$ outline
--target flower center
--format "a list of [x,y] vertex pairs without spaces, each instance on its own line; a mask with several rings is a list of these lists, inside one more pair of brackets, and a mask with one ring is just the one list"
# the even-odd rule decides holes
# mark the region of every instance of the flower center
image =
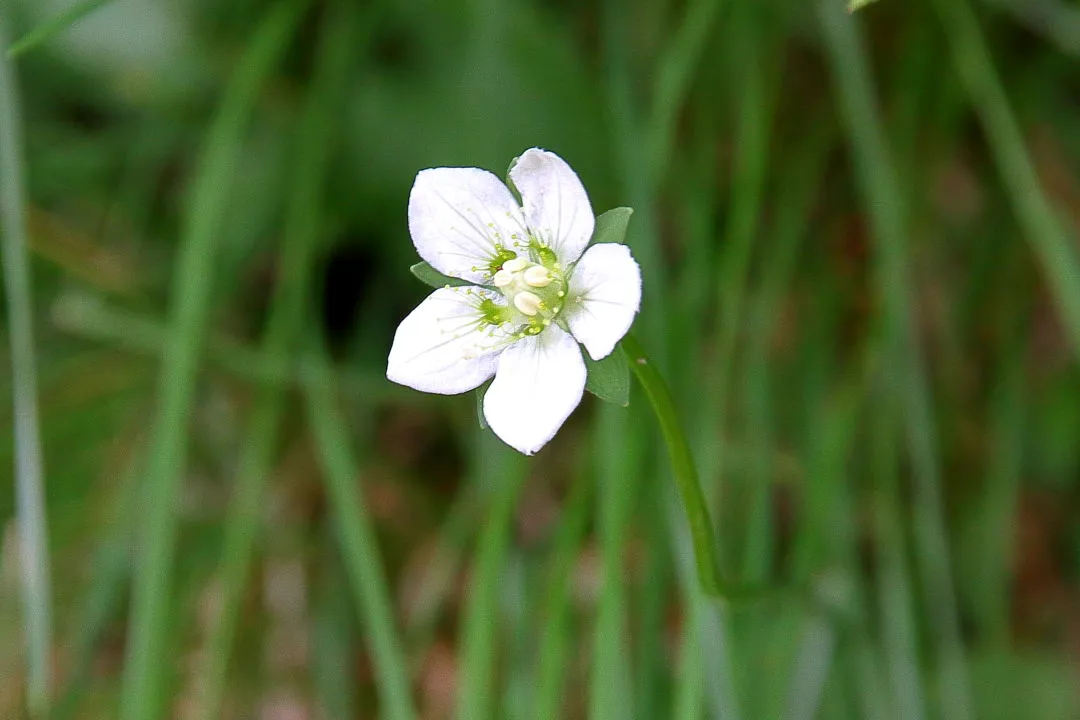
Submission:
[[493,284],[500,290],[527,325],[525,332],[529,334],[536,334],[549,325],[562,309],[565,295],[565,280],[557,263],[541,264],[531,262],[522,257],[516,257],[503,263],[500,269],[493,275]]

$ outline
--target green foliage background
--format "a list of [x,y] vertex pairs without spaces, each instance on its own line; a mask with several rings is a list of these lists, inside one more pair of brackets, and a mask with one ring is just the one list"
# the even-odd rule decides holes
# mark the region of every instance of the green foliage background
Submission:
[[[25,637],[47,608],[21,602],[14,471],[0,486],[0,717],[519,718],[1076,718],[1080,529],[1080,271],[1075,251],[1080,202],[1080,8],[1058,0],[891,0],[848,14],[842,0],[586,0],[188,0],[3,1],[0,11],[6,43],[25,37],[0,95],[24,122],[0,126],[0,142],[23,157],[32,296],[5,280],[5,309],[32,306],[52,582],[52,636]],[[815,600],[786,595],[729,604],[697,590],[688,535],[653,418],[637,387],[627,409],[587,399],[547,449],[526,460],[477,427],[473,397],[424,396],[382,377],[395,325],[428,291],[408,273],[416,259],[404,217],[409,188],[419,168],[454,165],[502,170],[531,145],[560,153],[582,176],[596,211],[633,206],[628,240],[645,273],[645,300],[634,330],[670,383],[710,499],[727,573],[752,584],[812,587]],[[4,343],[2,397],[18,386]],[[3,431],[0,468],[14,468],[15,442]],[[15,349],[30,341],[4,320]]]

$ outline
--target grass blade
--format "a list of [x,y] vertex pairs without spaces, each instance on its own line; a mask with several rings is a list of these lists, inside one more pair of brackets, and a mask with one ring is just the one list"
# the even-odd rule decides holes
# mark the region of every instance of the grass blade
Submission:
[[80,0],[65,11],[26,34],[7,49],[7,57],[14,58],[26,53],[51,39],[54,36],[62,32],[111,0]]
[[[1029,415],[1025,402],[1028,383],[1025,377],[1024,344],[1010,341],[1003,350],[997,375],[997,387],[991,400],[993,447],[988,463],[984,489],[979,503],[972,509],[977,535],[976,545],[980,548],[975,565],[977,569],[974,614],[980,633],[995,650],[1006,651],[1011,643],[1011,607],[1014,581],[1012,568],[1017,551],[1013,534],[1001,529],[1016,527],[1023,463],[1025,422]],[[1010,339],[1021,334],[1016,330],[1012,330]]]
[[806,620],[794,668],[787,701],[787,710],[784,716],[787,720],[811,720],[818,716],[824,687],[832,667],[834,652],[836,648],[836,630],[831,619],[825,616],[814,614]]
[[435,640],[442,609],[452,593],[468,548],[472,543],[478,530],[475,518],[486,510],[490,498],[482,498],[475,487],[470,487],[455,498],[437,534],[434,551],[425,562],[414,592],[414,598],[403,607],[403,628],[406,645],[411,648],[429,648]]
[[[25,195],[23,176],[23,144],[18,83],[14,66],[8,58],[0,58],[0,238],[11,357],[15,459],[15,479],[27,657],[27,700],[32,717],[45,717],[49,707],[49,655],[52,643],[50,567],[37,390],[35,350],[33,332],[32,286],[27,247]],[[0,12],[0,45],[4,37],[4,15]]]
[[605,405],[596,422],[596,445],[601,449],[596,456],[601,459],[593,469],[598,487],[597,520],[603,581],[593,638],[593,654],[589,693],[589,717],[593,720],[617,719],[634,717],[632,686],[628,640],[628,603],[623,563],[628,539],[636,489],[633,470],[641,461],[641,443],[623,444],[630,431],[627,411]]
[[854,163],[876,244],[876,276],[883,298],[888,366],[892,373],[892,392],[904,398],[908,440],[913,467],[915,494],[914,522],[918,559],[933,630],[938,646],[943,712],[949,718],[964,720],[971,717],[970,684],[961,636],[940,492],[937,455],[928,386],[912,324],[912,312],[899,187],[887,151],[883,130],[874,101],[863,47],[852,18],[834,0],[819,0],[818,9],[842,115],[850,138]]
[[[768,158],[775,92],[772,72],[764,67],[766,54],[761,47],[764,28],[758,7],[747,4],[739,8],[729,35],[739,44],[738,57],[746,59],[747,66],[741,75],[731,198],[731,212],[716,275],[717,333],[716,367],[706,379],[709,402],[704,430],[716,438],[716,450],[709,454],[709,462],[717,467],[702,469],[714,476],[726,477],[724,453],[728,419],[734,406],[728,400],[740,331],[744,326],[742,315],[751,258],[755,244],[768,174]],[[750,518],[746,525],[747,537],[741,568],[750,582],[764,578],[771,553],[768,508],[770,486],[766,483],[744,489],[749,496]]]
[[657,187],[661,183],[672,154],[675,141],[676,122],[690,88],[693,77],[721,8],[721,0],[695,0],[687,5],[677,29],[657,64],[651,106],[648,165],[650,176]]
[[1080,358],[1080,261],[1043,191],[1004,90],[997,76],[974,14],[966,0],[935,0],[933,4],[943,25],[957,71],[983,127],[991,151],[1027,240],[1031,242],[1061,313],[1063,322],[1076,354]]
[[141,547],[135,579],[121,701],[123,720],[152,720],[162,712],[166,647],[172,567],[178,530],[176,497],[183,471],[196,376],[210,307],[215,243],[227,204],[228,192],[247,121],[255,105],[260,88],[286,48],[305,3],[283,0],[259,25],[226,90],[222,104],[204,143],[173,284],[172,321],[159,377],[158,406],[153,425],[143,496],[145,515],[139,538]]
[[713,717],[728,720],[738,720],[742,715],[734,688],[729,656],[730,639],[729,620],[730,615],[725,607],[705,594],[698,583],[692,562],[693,550],[689,531],[684,522],[674,488],[669,487],[666,497],[668,524],[672,535],[677,574],[683,595],[687,618],[682,634],[673,704],[672,718],[679,720],[692,720],[701,717],[704,709],[709,707]]
[[547,720],[561,716],[564,710],[563,699],[564,678],[569,649],[569,622],[572,570],[586,533],[592,485],[583,478],[577,479],[563,508],[561,521],[554,541],[550,578],[544,605],[542,635],[539,653],[537,690],[535,698],[534,720]]
[[[297,132],[295,172],[290,192],[279,263],[280,279],[272,299],[262,347],[267,356],[288,356],[300,333],[303,313],[313,274],[313,262],[321,231],[321,204],[326,170],[335,133],[333,98],[338,97],[352,47],[352,23],[332,10],[326,14],[315,63],[314,77]],[[208,661],[204,668],[202,705],[197,717],[218,718],[226,685],[228,664],[258,530],[266,483],[270,473],[287,399],[282,387],[262,387],[251,412],[252,417],[239,466],[234,500],[227,521],[221,569],[222,587],[221,610],[208,642]]]
[[899,457],[896,445],[896,409],[889,388],[883,387],[876,405],[872,428],[873,476],[875,480],[874,497],[876,558],[879,566],[876,585],[881,614],[882,644],[896,707],[897,717],[909,720],[922,720],[924,703],[916,645],[917,637],[907,563],[907,542],[899,513],[903,505],[899,480]]
[[329,528],[323,528],[323,566],[315,590],[312,635],[312,672],[315,694],[322,712],[321,717],[331,719],[357,717],[357,702],[354,678],[350,672],[354,655],[355,630],[348,593],[343,581],[347,575]]
[[482,489],[493,493],[493,499],[479,537],[471,585],[464,614],[460,650],[462,676],[457,699],[456,717],[462,720],[484,720],[493,717],[498,695],[493,688],[497,654],[497,637],[500,575],[505,569],[514,516],[527,468],[524,457],[510,450],[490,432],[480,431],[475,453],[474,482]]
[[[168,335],[165,325],[156,319],[107,304],[99,298],[79,293],[69,293],[57,299],[52,309],[53,322],[66,332],[134,353],[160,357],[165,353]],[[287,355],[267,353],[261,349],[230,340],[211,339],[207,342],[205,350],[206,360],[220,370],[249,383],[285,388],[300,387],[303,361],[297,362]],[[424,402],[424,398],[385,381],[384,374],[359,367],[338,367],[333,372],[342,391],[371,399],[392,398]]]
[[95,551],[89,564],[92,581],[82,598],[75,625],[78,629],[70,641],[70,668],[67,673],[65,689],[55,704],[51,716],[52,720],[61,720],[72,717],[85,691],[83,687],[91,672],[94,653],[110,625],[121,615],[131,574],[132,537],[137,521],[137,493],[133,492],[137,486],[145,451],[139,443],[132,452],[116,493],[108,529]]
[[411,696],[407,663],[395,625],[391,597],[372,524],[357,484],[360,473],[357,461],[349,449],[350,441],[345,431],[346,423],[334,403],[332,378],[326,360],[310,363],[306,386],[307,413],[311,431],[323,470],[341,546],[342,558],[351,580],[357,614],[367,633],[385,716],[391,720],[413,720],[417,717]]
[[[808,572],[824,566],[831,568],[819,576],[818,589],[828,600],[825,614],[815,609],[807,619],[803,643],[796,660],[788,693],[787,716],[804,717],[809,706],[821,704],[820,717],[841,717],[829,704],[829,688],[837,686],[814,662],[824,663],[836,648],[835,662],[848,665],[831,677],[851,685],[863,708],[857,717],[878,718],[889,717],[863,600],[865,595],[859,574],[859,540],[854,499],[848,472],[867,401],[868,388],[877,369],[877,341],[869,338],[837,389],[829,391],[821,376],[809,379],[810,413],[806,429],[809,454],[806,482],[813,496],[808,496],[795,551],[795,572]],[[813,351],[829,353],[830,343],[819,341],[835,333],[837,323],[830,322]],[[842,644],[828,636],[844,630]],[[831,628],[821,624],[824,617],[831,619]]]
[[[858,717],[862,720],[888,720],[897,717],[888,706],[887,693],[882,682],[878,659],[873,645],[866,629],[860,626],[848,644],[850,648],[845,657],[845,678],[855,686],[852,694],[856,695],[860,710]],[[822,717],[833,717],[823,712]]]

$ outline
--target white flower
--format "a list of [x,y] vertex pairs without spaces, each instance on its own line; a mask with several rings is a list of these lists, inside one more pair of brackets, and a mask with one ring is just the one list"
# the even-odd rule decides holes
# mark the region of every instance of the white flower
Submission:
[[455,394],[474,389],[495,375],[482,403],[489,427],[507,444],[528,455],[546,445],[581,400],[587,377],[579,342],[595,361],[607,357],[630,327],[641,300],[640,270],[625,244],[604,243],[586,249],[594,229],[594,217],[586,191],[569,165],[555,154],[534,147],[518,158],[508,173],[523,202],[520,206],[508,187],[490,172],[474,168],[437,168],[420,171],[412,188],[408,208],[410,232],[419,255],[440,273],[475,285],[437,289],[399,324],[389,356],[387,378],[425,392]]

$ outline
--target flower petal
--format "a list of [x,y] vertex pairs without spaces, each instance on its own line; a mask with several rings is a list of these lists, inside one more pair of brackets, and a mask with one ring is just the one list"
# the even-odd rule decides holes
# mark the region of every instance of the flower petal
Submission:
[[524,338],[507,348],[499,358],[496,375],[484,398],[484,415],[490,427],[500,439],[524,454],[532,455],[550,440],[581,400],[586,380],[586,371],[579,347],[570,335],[553,324],[537,336]]
[[533,147],[522,154],[508,173],[511,180],[522,196],[525,218],[531,231],[540,242],[550,247],[564,266],[578,260],[592,236],[595,221],[588,196],[579,178],[565,161],[553,153]]
[[599,360],[611,353],[615,345],[628,331],[639,308],[641,295],[641,278],[640,269],[626,245],[612,243],[596,244],[588,249],[574,268],[569,281],[568,300],[564,314],[570,330],[576,339],[583,344],[592,359]]
[[500,247],[511,248],[515,242],[525,243],[526,229],[522,213],[509,189],[492,173],[476,168],[435,168],[419,171],[411,191],[408,212],[410,233],[419,255],[437,270],[446,275],[482,284],[490,282],[490,264]]
[[387,378],[392,381],[421,391],[442,394],[457,394],[477,387],[493,375],[496,369],[500,350],[512,341],[512,337],[497,327],[482,322],[483,315],[478,306],[486,298],[504,306],[506,300],[499,294],[483,288],[471,287],[439,288],[417,306],[398,326],[388,359]]

